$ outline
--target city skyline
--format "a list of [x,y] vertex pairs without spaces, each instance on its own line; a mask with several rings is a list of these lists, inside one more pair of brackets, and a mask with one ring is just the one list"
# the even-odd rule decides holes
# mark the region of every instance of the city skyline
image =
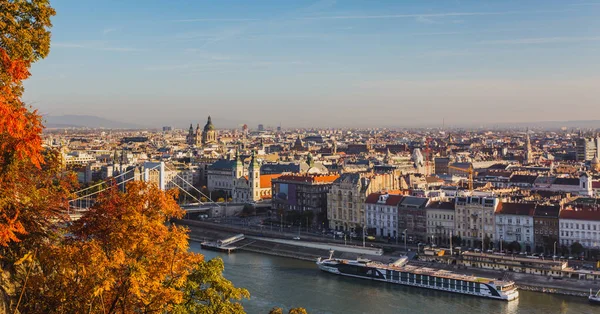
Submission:
[[176,125],[199,122],[211,114],[218,127],[234,127],[239,124],[299,127],[318,126],[344,127],[348,126],[375,127],[435,125],[493,124],[515,122],[586,120],[600,114],[595,87],[598,83],[600,36],[600,22],[595,19],[600,10],[600,2],[563,3],[559,1],[505,2],[501,3],[468,1],[399,3],[392,1],[264,1],[249,3],[244,1],[175,3],[167,6],[158,2],[133,3],[103,2],[90,9],[89,5],[71,1],[54,1],[58,14],[54,19],[52,46],[48,58],[32,67],[32,78],[27,81],[24,100],[46,115],[78,114],[95,116],[147,126]]

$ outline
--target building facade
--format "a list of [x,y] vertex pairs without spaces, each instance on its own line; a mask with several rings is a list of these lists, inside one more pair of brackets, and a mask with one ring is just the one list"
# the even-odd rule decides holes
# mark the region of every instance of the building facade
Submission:
[[289,175],[284,175],[272,180],[272,209],[280,211],[311,211],[322,217],[318,220],[326,220],[327,204],[327,196],[334,181],[340,176],[336,174],[334,175],[291,174]]
[[536,247],[536,251],[545,253],[549,252],[553,252],[555,241],[557,246],[560,245],[559,238],[559,222],[560,206],[556,205],[537,205],[534,212],[534,240]]
[[371,193],[365,200],[366,223],[367,233],[371,235],[390,238],[396,236],[398,223],[398,207],[404,196],[384,193]]
[[596,249],[600,248],[600,208],[597,206],[566,205],[564,209],[560,211],[559,224],[560,235],[559,237],[561,245],[569,247],[576,242],[580,243],[585,248]]
[[534,226],[534,211],[537,204],[531,203],[512,203],[500,202],[495,212],[495,235],[496,247],[500,248],[500,240],[509,243],[515,242],[519,243],[521,251],[531,252],[535,249]]
[[327,200],[328,204],[327,216],[330,228],[337,230],[343,230],[347,231],[351,229],[361,228],[366,225],[365,219],[366,219],[364,202],[369,194],[386,190],[395,190],[399,188],[397,174],[394,170],[386,173],[343,173],[333,184]]
[[471,247],[480,246],[482,241],[484,241],[486,236],[492,241],[495,241],[494,218],[494,213],[499,203],[499,198],[492,196],[457,196],[455,199],[455,229],[458,236],[462,239],[463,245]]
[[432,201],[426,206],[427,230],[427,240],[431,239],[434,244],[441,245],[450,245],[450,239],[454,234],[454,224],[455,204],[453,201],[449,202],[439,201]]
[[426,242],[427,232],[427,223],[426,208],[430,199],[422,197],[406,196],[402,200],[398,206],[398,230],[394,233],[393,237],[402,234],[408,234],[408,241],[417,242],[415,241]]

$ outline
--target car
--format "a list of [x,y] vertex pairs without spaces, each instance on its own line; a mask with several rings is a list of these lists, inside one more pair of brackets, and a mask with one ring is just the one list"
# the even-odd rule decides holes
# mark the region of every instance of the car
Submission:
[[292,239],[296,240],[300,240],[301,238],[298,236],[296,236]]
[[366,239],[373,241],[376,239],[374,236],[367,236]]

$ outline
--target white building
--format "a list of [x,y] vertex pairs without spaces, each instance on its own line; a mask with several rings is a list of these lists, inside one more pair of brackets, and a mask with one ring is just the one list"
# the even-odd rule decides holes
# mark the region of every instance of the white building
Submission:
[[374,234],[381,237],[391,237],[397,229],[398,221],[398,206],[404,197],[401,195],[373,193],[366,198],[365,202],[366,224],[370,234]]
[[495,213],[495,247],[500,248],[500,241],[511,243],[517,241],[521,247],[521,251],[526,251],[531,252],[535,249],[534,228],[534,221],[533,217],[536,205],[531,203],[507,203],[501,202],[498,206]]
[[592,178],[588,174],[584,173],[577,178],[553,177],[549,177],[539,176],[535,181],[533,188],[535,190],[540,190],[560,192],[570,192],[577,195],[588,196],[592,196],[593,194]]
[[235,165],[235,161],[233,160],[221,159],[208,166],[207,171],[207,187],[209,191],[222,190],[231,193],[233,188],[234,179],[233,174],[233,169]]
[[435,244],[446,246],[450,244],[450,238],[455,235],[454,230],[455,202],[446,202],[432,201],[426,206],[427,226],[427,238],[432,239]]
[[600,248],[600,209],[598,205],[586,206],[579,205],[577,206],[567,205],[560,213],[559,220],[560,244],[569,247],[575,242],[579,242],[583,247],[596,249]]

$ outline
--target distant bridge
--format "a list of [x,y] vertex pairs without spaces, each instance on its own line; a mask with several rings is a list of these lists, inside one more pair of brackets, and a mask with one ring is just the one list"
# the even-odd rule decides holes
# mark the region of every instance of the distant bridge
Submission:
[[[166,183],[164,171],[169,168],[163,162],[147,162],[143,164],[143,172],[136,176],[134,169],[129,170],[107,180],[75,192],[76,197],[69,201],[69,207],[68,214],[72,220],[77,220],[94,205],[97,195],[107,190],[114,188],[124,189],[126,183],[133,180],[139,180],[147,182],[156,181],[150,178],[157,179],[157,183],[161,190],[165,190]],[[234,206],[239,204],[215,202],[208,196],[203,193],[192,184],[177,174],[170,182],[179,190],[192,198],[196,203],[182,206],[184,210],[189,213],[197,213],[216,209],[220,210],[223,206]],[[181,186],[187,186],[209,201],[203,202]],[[117,182],[114,184],[110,181]]]

